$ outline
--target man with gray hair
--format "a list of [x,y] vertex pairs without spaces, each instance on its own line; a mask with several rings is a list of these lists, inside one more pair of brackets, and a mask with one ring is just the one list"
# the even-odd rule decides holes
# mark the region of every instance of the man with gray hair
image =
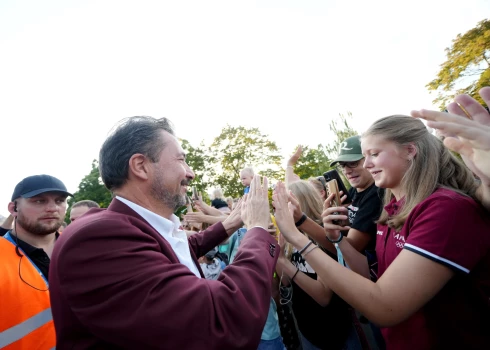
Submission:
[[[103,143],[99,156],[99,167],[102,180],[114,197],[108,209],[92,209],[66,228],[54,250],[50,278],[52,308],[59,348],[198,349],[256,349],[267,315],[271,291],[270,278],[273,274],[279,251],[278,243],[266,230],[269,219],[269,205],[267,195],[267,178],[262,184],[259,176],[253,179],[250,192],[244,203],[232,212],[225,220],[187,238],[174,211],[185,203],[189,185],[195,176],[186,162],[186,155],[166,118],[132,117],[121,123]],[[249,230],[233,263],[226,268],[216,280],[206,280],[197,259],[225,240],[242,225],[242,220]]]
[[94,201],[90,200],[82,200],[73,204],[70,211],[70,222],[73,222],[82,215],[89,211],[92,208],[100,208],[100,205]]

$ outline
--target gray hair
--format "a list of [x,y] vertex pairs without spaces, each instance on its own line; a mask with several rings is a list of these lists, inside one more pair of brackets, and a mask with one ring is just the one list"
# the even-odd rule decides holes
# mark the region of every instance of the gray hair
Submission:
[[87,206],[85,207],[92,208],[100,208],[100,205],[94,201],[90,200],[82,200],[77,202],[72,205],[72,209],[78,207]]
[[165,145],[161,137],[161,131],[164,130],[174,136],[174,132],[171,123],[167,118],[156,119],[148,116],[136,116],[125,119],[119,123],[105,141],[100,150],[99,155],[99,169],[102,180],[107,188],[112,191],[116,190],[126,183],[128,175],[130,158],[135,154],[141,154],[149,158],[151,162],[157,162],[160,154]]

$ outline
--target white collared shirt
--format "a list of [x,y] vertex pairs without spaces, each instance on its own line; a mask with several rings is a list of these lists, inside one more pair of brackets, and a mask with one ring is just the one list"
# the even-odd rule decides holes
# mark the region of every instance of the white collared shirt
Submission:
[[180,263],[188,267],[190,271],[194,273],[197,277],[202,278],[199,271],[191,256],[188,243],[188,239],[185,231],[180,229],[180,222],[177,216],[172,213],[171,221],[150,211],[126,199],[116,195],[116,198],[128,206],[141,216],[145,220],[170,244]]

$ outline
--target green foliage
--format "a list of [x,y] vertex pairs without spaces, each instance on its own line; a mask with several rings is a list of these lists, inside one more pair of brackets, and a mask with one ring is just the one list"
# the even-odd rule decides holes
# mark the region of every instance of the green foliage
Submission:
[[334,119],[330,122],[329,129],[333,132],[334,137],[328,145],[324,146],[320,144],[315,148],[303,147],[303,152],[295,167],[295,173],[302,179],[306,179],[310,177],[314,177],[323,175],[323,173],[331,169],[329,165],[338,155],[338,145],[347,138],[358,134],[359,133],[350,126],[349,122],[352,118],[352,115],[349,111],[346,115],[340,113],[338,118]]
[[228,125],[224,128],[219,136],[215,138],[209,149],[210,154],[209,163],[213,169],[211,176],[214,176],[210,184],[221,187],[226,196],[239,197],[243,194],[243,187],[240,180],[240,172],[244,167],[253,166],[255,171],[272,179],[279,179],[284,176],[280,169],[281,159],[277,145],[272,141],[268,140],[266,135],[261,134],[258,128],[232,127]]
[[184,205],[175,210],[174,214],[182,221],[185,214],[187,214],[188,209],[186,205]]
[[69,215],[71,207],[73,204],[81,200],[92,200],[96,202],[103,208],[108,207],[112,199],[112,194],[105,186],[101,181],[98,166],[97,160],[93,160],[92,164],[92,168],[89,174],[84,177],[81,182],[77,191],[73,195],[75,196],[68,199],[68,203],[69,207],[66,214],[65,219],[66,222],[70,222],[69,219]]
[[295,167],[295,173],[302,179],[306,179],[310,177],[314,177],[322,175],[326,171],[330,169],[329,166],[330,160],[326,152],[326,148],[322,144],[318,144],[316,148],[309,148],[308,146],[304,146],[302,155],[298,161]]
[[478,23],[478,25],[464,34],[458,34],[451,47],[445,49],[446,53],[447,59],[442,65],[436,79],[425,85],[429,90],[438,92],[438,96],[433,102],[439,104],[441,109],[445,109],[446,105],[458,94],[467,94],[478,100],[479,102],[483,102],[478,92],[482,87],[490,86],[490,20],[486,19]]
[[358,135],[359,133],[349,125],[349,120],[352,120],[352,113],[347,111],[347,115],[339,114],[339,117],[337,119],[333,119],[330,123],[329,128],[334,135],[334,139],[326,146],[326,153],[329,159],[335,159],[338,155],[338,148],[341,142],[350,137]]
[[[235,127],[227,126],[222,130],[220,135],[215,138],[211,146],[207,148],[202,144],[198,147],[194,147],[186,140],[181,140],[182,147],[186,153],[186,161],[195,174],[195,179],[192,183],[203,196],[203,200],[208,201],[207,191],[212,186],[220,186],[226,196],[241,197],[243,193],[243,187],[240,180],[240,170],[248,166],[253,166],[256,171],[273,181],[284,179],[284,172],[281,168],[282,158],[275,142],[271,141],[256,128]],[[330,170],[329,162],[337,156],[337,145],[346,138],[358,134],[349,124],[350,112],[346,115],[341,115],[330,122],[330,129],[335,136],[327,147],[320,144],[315,148],[304,147],[302,156],[296,165],[295,171],[301,178],[305,179],[309,177],[322,175],[325,171]],[[74,193],[75,198],[70,198],[68,202],[70,208],[73,203],[85,199],[97,201],[101,207],[107,207],[110,203],[112,198],[111,194],[101,182],[97,161],[94,160],[89,174],[83,178],[79,186],[79,190]],[[187,210],[185,206],[175,210],[178,217],[184,214]],[[65,220],[69,222],[69,208]]]
[[[189,166],[195,174],[195,178],[192,182],[192,186],[195,186],[199,192],[203,195],[205,201],[208,197],[206,191],[209,186],[210,175],[214,173],[213,169],[210,165],[209,158],[210,158],[206,151],[206,147],[202,144],[198,147],[193,147],[186,139],[181,139],[181,145],[186,153],[186,161]],[[192,193],[188,193],[189,196],[192,196]]]

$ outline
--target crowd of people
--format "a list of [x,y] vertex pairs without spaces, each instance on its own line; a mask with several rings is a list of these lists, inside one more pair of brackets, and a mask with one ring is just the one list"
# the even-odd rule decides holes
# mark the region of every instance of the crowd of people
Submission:
[[[243,198],[232,200],[216,188],[209,204],[196,194],[189,196],[194,175],[168,118],[132,117],[120,122],[101,146],[99,157],[100,176],[114,198],[106,210],[88,198],[71,206],[69,225],[64,224],[69,193],[61,180],[49,175],[34,175],[19,181],[7,206],[10,214],[0,227],[0,276],[2,296],[0,311],[0,349],[273,349],[490,349],[489,317],[490,283],[490,113],[478,101],[462,94],[442,112],[425,110],[413,111],[411,116],[394,115],[377,120],[363,133],[340,142],[337,157],[329,165],[342,174],[350,189],[335,196],[326,175],[302,179],[293,171],[303,152],[300,146],[286,164],[285,181],[275,184],[271,204],[268,197],[268,178],[257,175],[250,166],[241,170],[240,179],[244,188]],[[479,91],[483,101],[490,105],[490,86]],[[173,212],[185,204],[188,212],[180,220]]]

